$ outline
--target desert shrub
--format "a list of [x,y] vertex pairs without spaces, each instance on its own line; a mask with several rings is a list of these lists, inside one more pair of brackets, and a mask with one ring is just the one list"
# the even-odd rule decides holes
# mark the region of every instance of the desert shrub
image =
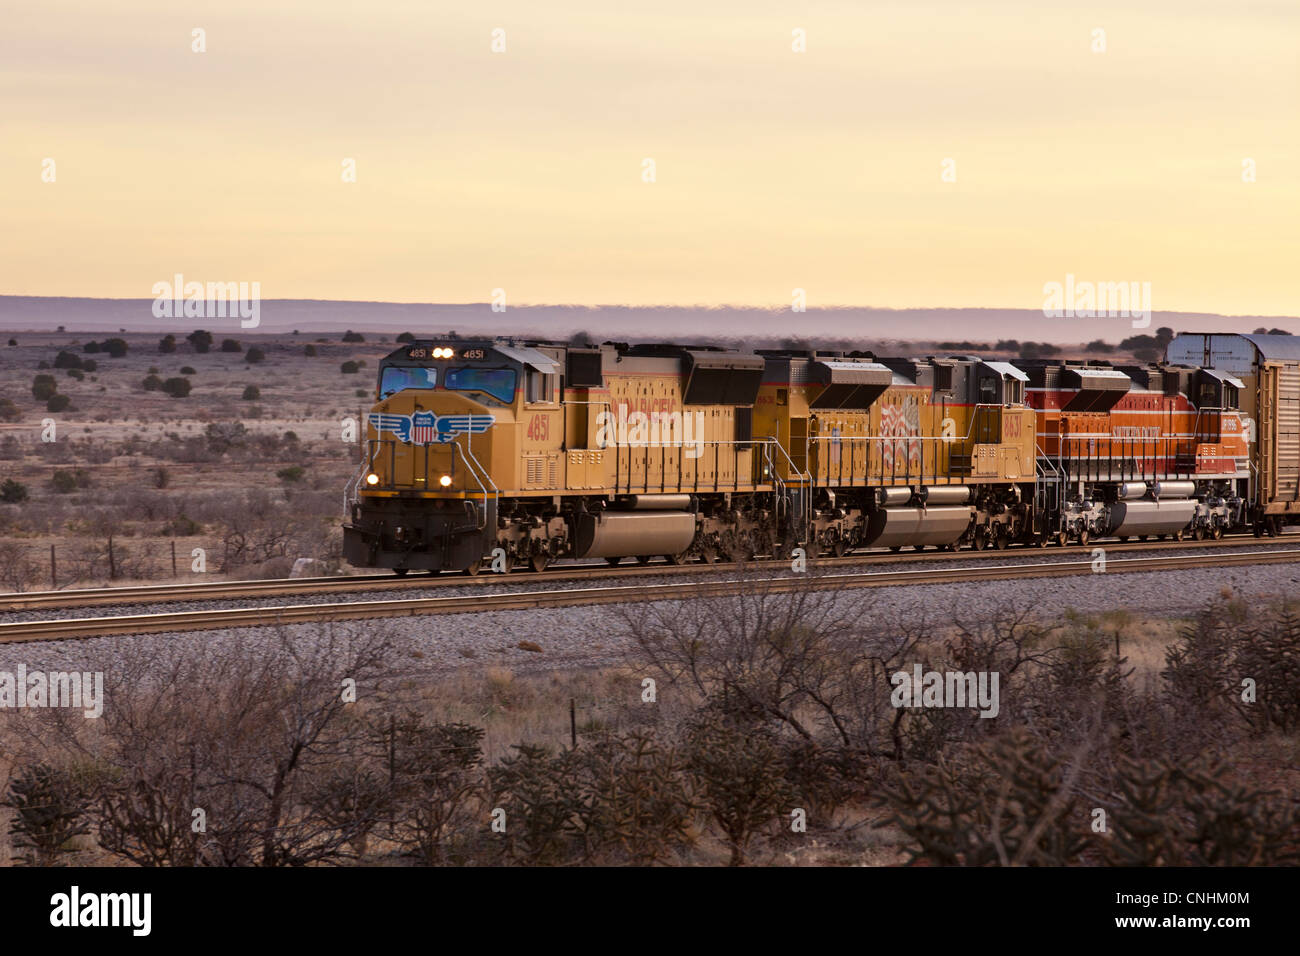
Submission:
[[186,376],[191,376],[197,374],[196,370],[190,366],[183,366],[180,370],[180,374]]
[[466,810],[480,791],[483,729],[461,723],[431,724],[421,715],[412,711],[400,717],[384,715],[370,723],[371,746],[388,762],[388,774],[392,784],[392,834],[401,849],[427,866],[444,862],[450,833],[460,825],[465,828]]
[[53,394],[48,399],[46,405],[48,411],[57,413],[68,409],[71,403],[70,397],[63,394]]
[[416,339],[412,332],[404,332],[397,335],[395,342],[400,343],[412,342]]
[[305,346],[304,353],[305,357],[313,357],[317,356],[318,352],[315,345],[309,344]]
[[1112,836],[1104,845],[1110,863],[1126,866],[1199,866],[1294,865],[1300,861],[1300,816],[1293,799],[1275,791],[1263,791],[1231,781],[1232,770],[1206,757],[1187,767],[1166,759],[1122,762],[1116,794],[1107,802],[1113,808],[1108,820]]
[[359,364],[355,361],[346,361],[341,364],[341,372],[344,374],[356,374],[359,370]]
[[303,467],[298,465],[292,465],[276,472],[277,477],[286,482],[297,482],[301,480],[305,472]]
[[200,329],[192,332],[186,336],[186,340],[190,343],[195,352],[202,354],[209,352],[214,340],[210,332]]
[[237,353],[243,351],[243,347],[237,340],[228,338],[222,341],[220,350],[224,353]]
[[81,369],[82,365],[82,360],[78,356],[71,352],[65,350],[58,353],[53,363],[53,367],[57,369]]
[[12,400],[7,398],[0,398],[0,420],[9,421],[14,421],[21,417],[21,412]]
[[55,492],[61,494],[71,493],[79,488],[87,488],[90,483],[90,474],[83,469],[75,469],[74,471],[56,470],[52,475],[51,484]]
[[187,378],[181,377],[175,377],[167,379],[163,384],[162,390],[172,398],[183,398],[188,396],[191,391],[191,384]]
[[235,447],[240,447],[246,444],[250,437],[247,427],[241,422],[212,422],[205,427],[204,438],[209,448],[216,454],[223,454]]
[[253,347],[248,349],[245,355],[246,361],[250,363],[259,363],[265,360],[266,354],[264,349]]
[[160,354],[170,354],[175,352],[177,347],[175,336],[169,333],[159,341],[158,350]]
[[188,517],[183,513],[179,513],[176,517],[169,520],[162,526],[161,535],[171,537],[191,537],[202,533],[204,526]]
[[782,773],[782,753],[775,725],[743,701],[717,702],[703,708],[693,717],[687,744],[687,767],[699,800],[727,839],[730,852],[729,866],[744,865],[749,844],[760,829],[773,823],[782,812],[792,808],[794,794]]
[[82,361],[82,370],[86,373],[91,373],[96,371],[98,367],[96,361],[92,359],[88,359]]
[[100,343],[92,340],[87,342],[83,347],[83,352],[90,354],[98,354],[101,350]]
[[[42,569],[32,560],[26,547],[16,541],[0,539],[0,584],[15,592],[23,592],[41,579]],[[30,511],[23,516],[30,523],[35,524]],[[4,487],[0,486],[0,497]]]
[[60,858],[73,850],[69,845],[72,840],[89,832],[89,822],[87,815],[88,799],[80,780],[71,772],[54,768],[44,763],[36,763],[21,768],[13,779],[1,804],[15,812],[10,827],[11,840],[19,852],[14,859],[30,866],[57,866]]
[[163,388],[164,382],[158,375],[150,374],[142,382],[143,389],[147,391],[157,391]]
[[152,474],[153,484],[156,489],[165,489],[170,484],[170,474],[166,468],[160,465],[153,469]]
[[243,391],[242,395],[242,399],[246,401],[256,400],[261,397],[260,388],[255,385],[247,385]]
[[28,490],[26,486],[14,479],[10,478],[0,484],[0,502],[9,503],[20,503],[28,499]]
[[1075,780],[1063,754],[1052,753],[1043,742],[1019,728],[939,763],[903,767],[883,784],[878,801],[890,813],[879,825],[897,825],[908,839],[905,849],[913,861],[941,865],[1061,865],[1077,862],[1089,846],[1091,833]]
[[[328,631],[299,642],[280,632],[278,645],[238,644],[219,650],[178,653],[161,646],[126,653],[105,676],[104,697],[115,702],[99,720],[96,771],[89,783],[89,812],[100,847],[122,860],[140,865],[296,866],[338,863],[356,856],[353,845],[383,817],[383,806],[372,799],[374,778],[349,792],[326,784],[350,776],[348,755],[364,748],[367,734],[363,722],[352,719],[339,688],[344,677],[362,684],[375,679],[388,648],[383,637],[360,631]],[[191,827],[194,807],[206,810],[206,833],[195,833]]]
[[85,376],[84,372],[78,368],[69,368],[66,374],[71,378],[78,381],[84,380]]
[[126,356],[128,349],[128,345],[125,340],[118,338],[111,338],[101,344],[101,351],[107,352],[112,358],[120,358]]
[[38,374],[33,378],[32,391],[33,397],[39,401],[46,401],[57,392],[57,384],[53,375],[45,374]]
[[346,343],[360,343],[365,341],[364,337],[362,334],[347,330],[342,337],[342,341]]

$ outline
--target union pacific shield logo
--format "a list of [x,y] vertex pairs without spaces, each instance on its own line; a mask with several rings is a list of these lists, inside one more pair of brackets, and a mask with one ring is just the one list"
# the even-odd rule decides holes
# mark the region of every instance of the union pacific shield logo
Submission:
[[417,412],[411,415],[372,413],[368,416],[369,423],[380,433],[388,432],[396,436],[398,441],[419,445],[450,442],[455,436],[462,434],[479,434],[488,430],[496,421],[493,415],[460,414],[439,416],[432,412]]

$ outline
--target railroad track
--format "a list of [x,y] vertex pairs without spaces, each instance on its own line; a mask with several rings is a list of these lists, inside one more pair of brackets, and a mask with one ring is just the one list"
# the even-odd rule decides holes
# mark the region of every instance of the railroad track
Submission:
[[[228,628],[416,616],[735,596],[753,590],[784,592],[800,589],[825,590],[943,584],[1023,578],[1070,576],[1095,573],[1090,558],[1042,563],[844,573],[762,575],[654,584],[485,594],[473,597],[403,599],[245,609],[221,609],[0,624],[0,644],[147,633],[198,631]],[[1300,549],[1107,558],[1106,574],[1300,562]]]
[[[231,581],[27,592],[0,596],[0,613],[35,610],[144,604],[190,603],[310,594],[487,586],[543,580],[600,580],[654,576],[708,575],[740,569],[736,563],[699,564],[684,565],[634,564],[615,567],[588,565],[558,566],[539,574],[519,569],[508,575],[482,573],[475,577],[457,574],[397,576],[382,573],[310,578]],[[1057,549],[1045,552],[1036,548],[1018,547],[1007,551],[915,552],[881,552],[815,559],[819,568],[869,567],[881,564],[940,562],[958,560],[991,560],[1005,556],[1059,554]],[[1249,546],[1252,538],[1236,536],[1219,540],[1139,543],[1092,542],[1084,553],[1089,553],[1092,547],[1104,547],[1107,554],[1154,553],[1171,550],[1213,550]]]

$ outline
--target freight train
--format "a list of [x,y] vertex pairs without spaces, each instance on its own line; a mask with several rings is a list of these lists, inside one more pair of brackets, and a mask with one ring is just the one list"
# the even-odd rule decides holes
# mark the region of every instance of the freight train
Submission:
[[1048,360],[992,361],[970,356],[889,358],[858,351],[762,350],[750,353],[698,345],[604,343],[593,345],[507,339],[434,339],[408,342],[382,359],[360,467],[346,489],[345,557],[355,567],[476,573],[486,565],[505,571],[521,563],[539,571],[558,558],[685,562],[831,554],[870,548],[951,550],[1083,544],[1097,538],[1205,538],[1241,531],[1273,535],[1300,518],[1300,342],[1290,336],[1184,333],[1170,342],[1164,362],[1134,365]]

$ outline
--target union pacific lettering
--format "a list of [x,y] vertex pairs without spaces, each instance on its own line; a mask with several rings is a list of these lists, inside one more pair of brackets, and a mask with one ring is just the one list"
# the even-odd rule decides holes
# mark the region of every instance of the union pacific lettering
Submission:
[[615,414],[624,419],[636,412],[640,412],[649,417],[654,413],[663,414],[681,410],[680,405],[671,398],[666,397],[660,398],[641,397],[636,399],[619,399],[616,404]]

